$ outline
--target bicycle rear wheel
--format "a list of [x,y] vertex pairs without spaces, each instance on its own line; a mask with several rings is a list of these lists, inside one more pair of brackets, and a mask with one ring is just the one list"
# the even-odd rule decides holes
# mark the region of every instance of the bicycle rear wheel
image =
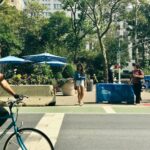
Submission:
[[[19,129],[19,131],[18,131],[20,136],[23,141],[24,145],[26,146],[27,150],[54,150],[53,146],[50,140],[44,133],[39,130],[32,128],[21,128],[23,129]],[[6,142],[4,146],[4,149],[2,150],[22,150],[19,145],[16,138],[16,134],[14,133],[10,135]]]

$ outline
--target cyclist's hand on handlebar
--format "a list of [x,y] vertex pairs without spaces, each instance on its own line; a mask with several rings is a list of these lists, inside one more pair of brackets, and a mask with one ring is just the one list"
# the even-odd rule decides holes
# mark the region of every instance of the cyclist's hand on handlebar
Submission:
[[14,94],[14,96],[15,100],[10,100],[7,102],[9,106],[13,107],[14,104],[18,104],[21,103],[24,98],[28,98],[28,96],[21,95],[17,94]]
[[14,97],[15,99],[19,99],[22,100],[23,99],[23,95],[15,94]]
[[19,99],[20,97],[19,96],[21,95],[15,94],[14,97],[15,99]]

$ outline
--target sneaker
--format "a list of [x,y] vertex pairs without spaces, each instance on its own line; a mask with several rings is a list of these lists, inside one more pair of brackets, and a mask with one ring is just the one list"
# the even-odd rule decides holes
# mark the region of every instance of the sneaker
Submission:
[[79,100],[75,105],[80,105],[80,104]]
[[80,101],[80,106],[81,106],[85,103],[83,101]]

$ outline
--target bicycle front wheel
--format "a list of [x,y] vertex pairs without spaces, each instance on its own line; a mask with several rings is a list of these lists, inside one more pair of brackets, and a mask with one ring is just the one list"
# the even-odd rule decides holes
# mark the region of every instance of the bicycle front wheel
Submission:
[[[19,131],[18,131],[21,138],[27,150],[54,150],[53,146],[50,140],[44,133],[39,130],[32,128],[21,128],[23,129],[19,129]],[[4,146],[4,149],[2,150],[22,150],[22,149],[18,143],[17,141],[16,134],[14,133],[10,135],[10,136],[7,140]]]

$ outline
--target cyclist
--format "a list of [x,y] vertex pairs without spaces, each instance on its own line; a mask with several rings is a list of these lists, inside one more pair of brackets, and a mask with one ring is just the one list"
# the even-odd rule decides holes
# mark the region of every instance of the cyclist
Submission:
[[[0,86],[7,92],[11,95],[15,97],[13,98],[17,98],[15,99],[19,98],[19,95],[14,92],[14,91],[10,86],[8,82],[4,79],[4,76],[1,72],[0,75]],[[1,118],[2,117],[8,116],[9,114],[7,110],[1,106],[0,106],[0,126],[2,126],[5,122],[7,119],[8,118]]]

